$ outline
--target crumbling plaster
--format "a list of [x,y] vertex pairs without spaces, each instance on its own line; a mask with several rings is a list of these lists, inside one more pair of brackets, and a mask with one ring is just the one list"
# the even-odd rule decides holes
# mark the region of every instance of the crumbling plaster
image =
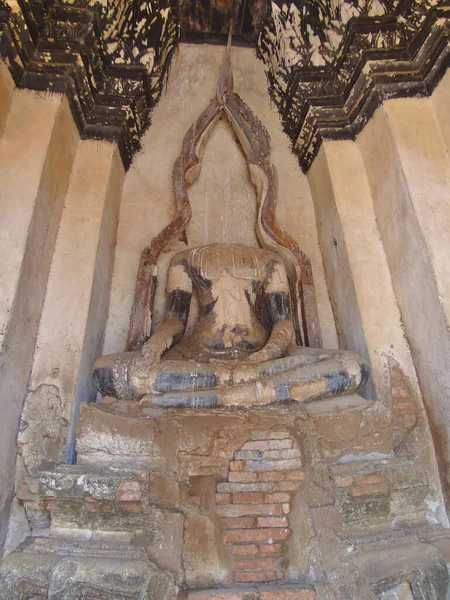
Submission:
[[0,423],[0,538],[4,538],[14,483],[14,467],[16,455],[16,439],[23,402],[26,393],[41,312],[45,294],[53,250],[72,165],[72,161],[79,139],[67,102],[62,96],[38,95],[31,91],[14,90],[12,102],[0,141],[0,202],[2,213],[0,228],[0,250],[2,258],[2,274],[0,307],[1,329],[1,358],[0,395],[2,406],[2,416]]

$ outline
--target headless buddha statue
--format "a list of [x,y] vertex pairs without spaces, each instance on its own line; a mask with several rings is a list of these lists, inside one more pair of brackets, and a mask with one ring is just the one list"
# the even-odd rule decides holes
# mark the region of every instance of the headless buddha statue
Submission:
[[[265,128],[233,88],[231,64],[231,27],[230,37],[216,95],[185,135],[181,154],[174,165],[173,178],[177,211],[171,223],[161,231],[142,254],[130,327],[129,347],[141,350],[104,356],[94,364],[93,377],[97,388],[102,394],[163,407],[177,407],[258,406],[287,401],[304,402],[352,394],[366,383],[370,370],[362,356],[346,351],[328,350],[294,345],[293,306],[298,321],[299,297],[290,298],[290,290],[297,295],[300,279],[302,284],[313,276],[302,277],[299,264],[305,259],[294,240],[279,228],[275,218],[276,174],[270,159],[270,139]],[[256,188],[258,211],[256,230],[261,249],[240,244],[212,244],[179,252],[173,257],[168,270],[166,319],[147,341],[145,315],[150,303],[153,267],[166,244],[185,230],[191,216],[187,187],[200,173],[202,147],[210,131],[221,115],[228,119],[235,132],[247,159],[251,179]],[[193,293],[199,300],[199,315],[192,335],[185,334]],[[290,257],[291,287],[282,255]],[[314,311],[310,302],[309,315]]]
[[[349,352],[295,346],[289,283],[285,267],[278,255],[268,250],[237,244],[212,244],[179,252],[173,257],[168,271],[166,319],[139,351],[108,355],[99,359],[94,366],[93,375],[97,389],[103,394],[125,399],[144,399],[145,403],[166,407],[179,407],[258,406],[287,401],[307,401],[351,394],[365,384],[370,372],[367,362],[359,355]],[[199,299],[199,315],[193,334],[184,336],[193,292]]]

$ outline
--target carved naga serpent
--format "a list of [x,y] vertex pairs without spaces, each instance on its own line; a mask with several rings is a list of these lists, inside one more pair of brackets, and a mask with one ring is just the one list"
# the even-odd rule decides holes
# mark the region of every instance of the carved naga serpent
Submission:
[[172,176],[177,210],[173,219],[152,241],[142,252],[138,272],[126,351],[139,350],[151,335],[151,317],[157,281],[157,261],[165,246],[173,239],[183,233],[191,218],[192,212],[186,186],[197,179],[201,170],[201,150],[208,136],[220,116],[224,112],[238,137],[246,156],[251,179],[256,189],[258,208],[256,234],[262,247],[280,254],[288,267],[297,345],[321,347],[321,337],[310,261],[300,249],[294,239],[281,229],[276,219],[275,212],[277,196],[277,179],[276,170],[270,160],[270,138],[266,129],[238,94],[233,91],[233,76],[231,66],[231,23],[225,60],[218,83],[216,95],[185,135],[182,146],[182,152],[174,164]]

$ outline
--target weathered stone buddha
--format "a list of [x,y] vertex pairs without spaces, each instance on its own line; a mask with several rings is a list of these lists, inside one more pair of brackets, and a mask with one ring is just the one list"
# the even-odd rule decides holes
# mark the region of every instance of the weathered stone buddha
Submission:
[[[274,252],[237,244],[212,244],[177,253],[170,263],[167,285],[167,315],[165,320],[139,351],[105,356],[98,360],[93,369],[93,376],[98,390],[103,394],[125,399],[140,399],[145,396],[148,403],[166,407],[182,406],[201,407],[264,405],[291,400],[302,401],[352,394],[365,383],[369,374],[369,367],[363,358],[353,353],[294,346],[294,328],[291,315],[290,287],[284,264]],[[195,290],[199,300],[199,316],[193,335],[184,337],[192,295]]]
[[[276,172],[270,161],[270,141],[267,131],[239,96],[233,90],[229,47],[216,95],[185,136],[181,155],[174,164],[173,179],[178,211],[173,220],[143,252],[137,280],[128,347],[132,352],[103,356],[94,364],[93,377],[97,388],[102,394],[164,407],[258,406],[287,401],[308,401],[352,394],[366,383],[370,370],[366,360],[355,353],[308,347],[321,345],[310,263],[291,237],[282,231],[275,220]],[[247,158],[251,178],[257,190],[258,213],[256,232],[262,248],[233,244],[213,244],[180,252],[173,257],[168,271],[166,320],[150,336],[151,306],[155,288],[157,258],[168,242],[184,230],[192,215],[186,187],[200,172],[200,149],[209,131],[223,112],[229,120],[238,137]],[[193,294],[199,298],[199,315],[192,334],[187,336],[185,332]]]

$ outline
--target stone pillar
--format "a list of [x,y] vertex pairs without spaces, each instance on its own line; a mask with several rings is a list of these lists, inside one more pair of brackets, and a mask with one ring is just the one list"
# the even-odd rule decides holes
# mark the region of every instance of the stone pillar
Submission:
[[449,116],[450,96],[450,70],[448,70],[432,94],[432,102],[438,119],[440,131],[447,148],[447,152],[450,152],[450,120]]
[[13,488],[17,435],[20,415],[28,384],[37,332],[45,293],[51,259],[75,150],[79,140],[66,100],[58,95],[39,95],[31,91],[14,90],[13,98],[0,141],[0,209],[2,216],[0,224],[0,254],[2,258],[2,267],[0,291],[0,341],[1,345],[0,392],[2,415],[0,422],[0,538],[3,540]]
[[0,60],[0,136],[5,126],[7,116],[10,108],[14,89],[14,83],[12,78],[5,63]]
[[450,212],[448,208],[450,193],[450,162],[433,105],[429,98],[413,98],[409,99],[390,100],[385,103],[385,108],[395,145],[409,191],[411,200],[425,243],[439,293],[442,306],[448,323],[450,317],[450,244],[448,243],[450,227]]
[[450,213],[448,208],[449,188],[449,175],[442,138],[440,134],[436,117],[432,110],[431,101],[426,99],[391,100],[378,110],[356,140],[364,158],[373,199],[376,217],[391,272],[393,285],[426,407],[442,478],[448,494],[450,490],[450,410],[449,406],[450,390],[450,339],[446,314],[449,298],[445,292],[450,284],[447,272],[450,267],[448,237]]
[[[399,309],[395,297],[388,265],[377,224],[368,180],[363,159],[357,145],[352,141],[325,141],[324,146],[330,177],[332,182],[334,199],[350,268],[364,337],[372,367],[373,378],[378,399],[388,404],[390,403],[391,387],[388,365],[390,358],[393,358],[410,380],[415,380],[415,373],[402,327]],[[327,244],[333,244],[334,253],[339,255],[339,247],[329,238]],[[347,314],[346,318],[352,321],[352,314]],[[339,280],[339,272],[335,273]],[[345,294],[345,290],[341,290],[341,294]]]
[[[323,144],[318,155],[308,172],[308,179],[315,207],[319,241],[321,248],[330,299],[334,315],[339,343],[339,347],[357,352],[364,356],[369,357],[369,353],[364,332],[351,264],[335,196],[334,184],[326,150]],[[374,397],[375,392],[371,378],[362,393],[368,397]]]
[[110,289],[118,216],[124,173],[117,146],[108,142],[82,141],[77,152],[55,249],[35,353],[29,392],[25,404],[22,421],[26,426],[18,441],[20,456],[26,471],[45,461],[56,463],[74,460],[74,429],[80,403],[92,401],[96,395],[90,375],[91,366],[102,352],[103,338],[109,303]]

